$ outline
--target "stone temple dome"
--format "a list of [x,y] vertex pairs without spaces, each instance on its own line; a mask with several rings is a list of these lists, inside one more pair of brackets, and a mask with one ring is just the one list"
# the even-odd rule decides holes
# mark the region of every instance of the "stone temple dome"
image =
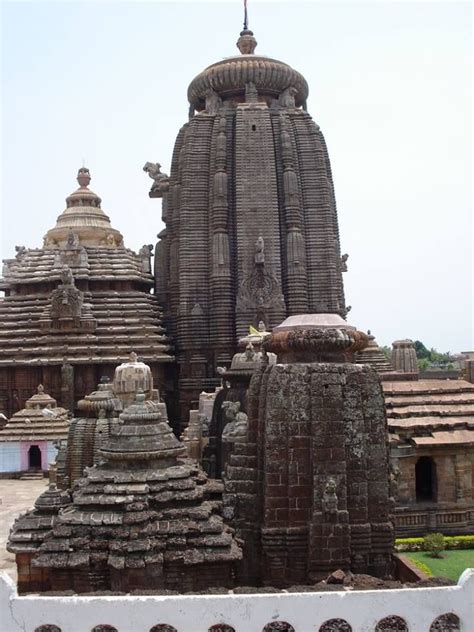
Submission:
[[198,111],[204,110],[206,99],[211,91],[215,91],[221,98],[236,96],[245,92],[246,86],[251,81],[259,95],[269,98],[276,98],[291,86],[296,106],[305,106],[308,95],[308,84],[302,75],[285,63],[265,56],[255,55],[254,51],[257,44],[252,31],[245,28],[241,33],[237,43],[241,55],[227,58],[211,65],[194,78],[188,89],[188,99],[191,105]]
[[125,403],[130,404],[135,400],[135,396],[137,392],[142,392],[149,398],[153,388],[153,380],[150,367],[144,363],[137,360],[137,355],[132,352],[128,361],[123,363],[116,368],[113,383],[113,389],[116,395]]
[[96,245],[100,243],[113,241],[118,245],[122,244],[123,238],[120,232],[112,227],[109,218],[101,208],[101,198],[88,188],[91,178],[89,169],[83,167],[78,170],[77,180],[80,187],[66,198],[67,207],[57,219],[55,227],[48,231],[45,237],[45,245],[54,246],[67,244],[70,239],[70,232],[74,233],[83,245]]

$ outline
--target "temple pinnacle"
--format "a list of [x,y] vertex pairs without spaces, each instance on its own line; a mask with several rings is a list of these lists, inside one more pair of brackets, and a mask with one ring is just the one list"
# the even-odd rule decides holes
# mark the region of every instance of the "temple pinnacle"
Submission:
[[253,54],[256,47],[257,43],[252,31],[247,28],[241,31],[240,36],[237,42],[237,46],[242,54],[246,55],[249,54]]
[[86,187],[90,184],[91,178],[90,174],[89,169],[83,166],[78,170],[77,181],[79,183],[80,187]]

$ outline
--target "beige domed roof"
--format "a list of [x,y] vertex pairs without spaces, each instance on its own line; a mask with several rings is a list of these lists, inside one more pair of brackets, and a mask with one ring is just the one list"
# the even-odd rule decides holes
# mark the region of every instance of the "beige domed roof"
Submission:
[[90,172],[85,166],[78,170],[77,180],[79,184],[79,188],[66,198],[67,207],[57,219],[55,227],[49,231],[45,237],[45,244],[52,246],[59,246],[69,244],[73,246],[76,235],[82,245],[96,245],[112,241],[117,245],[122,244],[123,238],[119,231],[113,228],[108,217],[101,208],[101,198],[88,188],[91,179]]
[[253,83],[259,94],[277,98],[283,91],[290,87],[295,89],[295,103],[296,107],[303,106],[308,96],[308,85],[304,77],[298,72],[285,63],[268,57],[255,55],[253,51],[257,43],[250,29],[245,29],[241,32],[237,45],[242,55],[227,58],[211,65],[193,79],[188,89],[188,101],[197,110],[204,109],[206,96],[212,89],[222,98],[235,96],[245,92],[246,84]]

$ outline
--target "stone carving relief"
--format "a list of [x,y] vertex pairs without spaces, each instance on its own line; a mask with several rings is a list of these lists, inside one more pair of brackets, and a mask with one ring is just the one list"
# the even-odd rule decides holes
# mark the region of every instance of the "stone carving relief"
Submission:
[[284,108],[295,108],[295,95],[297,94],[297,90],[294,86],[290,86],[284,90],[280,95],[278,101],[280,106]]
[[153,255],[153,245],[149,244],[148,245],[144,244],[140,249],[138,253],[142,261],[142,271],[146,273],[151,273],[151,258]]
[[347,272],[348,270],[347,259],[348,261],[349,256],[348,254],[344,254],[341,256],[340,263],[340,267],[342,272]]
[[222,441],[226,441],[230,442],[241,441],[246,438],[248,427],[248,415],[240,410],[240,402],[228,401],[223,401],[222,408],[225,413],[225,417],[227,421],[222,433]]
[[76,288],[73,275],[71,270],[68,266],[64,266],[61,272],[61,282],[56,290],[53,291],[51,297],[51,318],[80,318],[81,312],[83,301],[83,294]]
[[17,254],[15,256],[17,260],[21,260],[26,253],[27,250],[26,247],[22,246],[15,246],[15,250]]
[[142,170],[145,171],[153,181],[152,186],[150,190],[150,194],[152,194],[156,197],[160,197],[169,190],[169,176],[166,174],[161,172],[161,164],[159,163],[146,162]]
[[73,231],[69,231],[66,243],[66,248],[77,248],[81,245],[80,244],[79,236],[75,233]]
[[205,101],[205,109],[208,114],[213,115],[217,114],[222,103],[222,101],[218,94],[213,89],[209,89],[206,94]]
[[265,260],[264,249],[264,240],[262,236],[259,236],[255,244],[255,253],[254,260],[256,264],[264,264]]
[[322,501],[322,508],[325,513],[330,514],[334,514],[337,512],[338,506],[337,485],[335,479],[331,477],[327,481],[323,494]]
[[257,310],[259,317],[263,316],[266,311],[274,307],[285,309],[284,301],[279,282],[273,274],[265,269],[264,265],[255,265],[251,273],[242,281],[237,298],[237,307],[240,309],[248,309]]

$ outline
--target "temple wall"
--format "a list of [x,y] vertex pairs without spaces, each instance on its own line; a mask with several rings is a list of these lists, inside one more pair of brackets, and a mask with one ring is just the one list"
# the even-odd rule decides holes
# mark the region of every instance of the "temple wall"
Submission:
[[[238,631],[259,632],[268,624],[284,621],[293,626],[295,632],[302,632],[310,629],[317,632],[325,622],[324,630],[333,629],[374,630],[377,623],[386,617],[399,616],[406,622],[409,630],[429,630],[435,619],[452,612],[459,622],[459,627],[449,627],[438,624],[435,630],[469,630],[472,620],[472,596],[474,592],[474,570],[466,569],[456,586],[430,588],[306,593],[287,593],[250,595],[238,594],[195,596],[122,596],[58,597],[18,596],[13,581],[4,573],[0,575],[0,608],[3,629],[9,632],[32,632],[40,625],[54,624],[63,632],[84,632],[102,624],[112,626],[119,631],[149,632],[153,625],[166,624],[178,631],[207,632],[213,625],[224,624]],[[395,629],[386,623],[380,630],[386,632]],[[342,628],[336,624],[342,620],[351,626]],[[337,619],[332,628],[328,621]]]
[[0,472],[17,472],[21,471],[21,461],[20,442],[2,442],[0,445]]

